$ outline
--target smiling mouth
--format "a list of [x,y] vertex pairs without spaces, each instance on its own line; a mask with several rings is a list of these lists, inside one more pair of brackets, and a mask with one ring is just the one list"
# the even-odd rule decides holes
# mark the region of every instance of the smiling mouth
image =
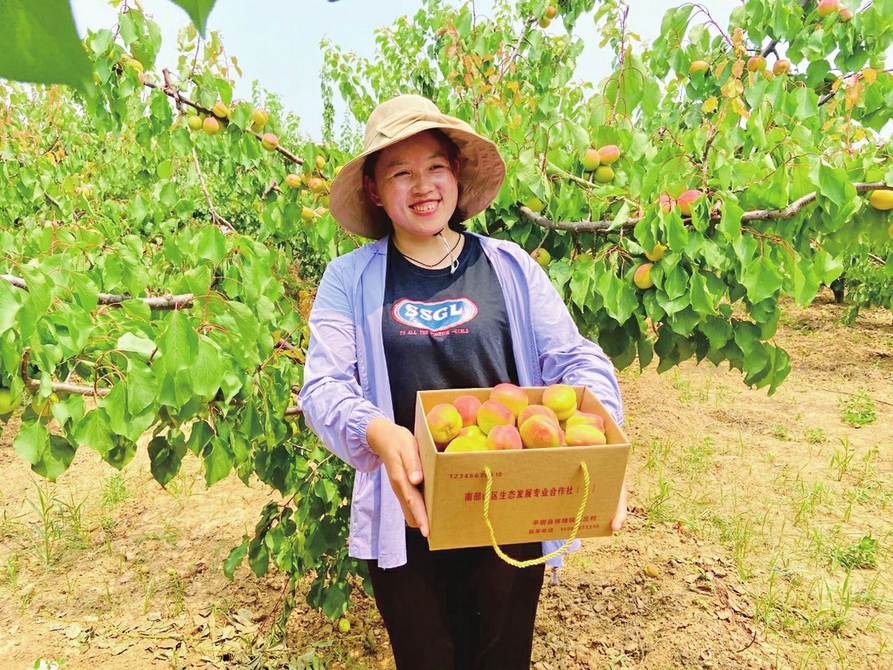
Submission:
[[438,204],[437,202],[428,202],[410,206],[413,211],[419,213],[425,213],[433,211],[437,208]]

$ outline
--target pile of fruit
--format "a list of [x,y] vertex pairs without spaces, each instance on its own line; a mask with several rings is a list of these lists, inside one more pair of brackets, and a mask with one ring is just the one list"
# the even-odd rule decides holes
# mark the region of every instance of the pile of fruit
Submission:
[[436,447],[440,452],[456,452],[546,448],[568,446],[587,446],[607,444],[604,420],[600,415],[581,411],[577,406],[577,395],[573,387],[561,383],[549,385],[543,390],[541,404],[532,404],[526,391],[515,384],[503,383],[492,388],[488,399],[484,401],[473,395],[461,395],[451,402],[437,404],[428,411],[426,420]]

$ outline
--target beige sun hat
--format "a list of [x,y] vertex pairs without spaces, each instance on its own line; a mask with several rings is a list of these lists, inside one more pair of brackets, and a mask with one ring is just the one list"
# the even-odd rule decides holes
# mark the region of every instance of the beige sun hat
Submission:
[[485,210],[494,200],[505,177],[506,167],[494,143],[478,134],[464,121],[441,113],[434,103],[419,95],[406,94],[395,97],[380,104],[373,110],[366,124],[364,150],[361,154],[346,164],[332,183],[330,194],[330,212],[339,224],[347,230],[370,239],[380,239],[389,232],[388,218],[383,209],[372,202],[363,185],[363,169],[367,156],[425,130],[440,129],[457,145],[459,154],[458,199],[457,206],[469,219]]

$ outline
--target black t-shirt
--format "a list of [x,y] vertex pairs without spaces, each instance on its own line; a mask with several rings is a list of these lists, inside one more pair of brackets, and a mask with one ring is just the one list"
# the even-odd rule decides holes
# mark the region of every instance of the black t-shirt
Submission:
[[389,242],[382,324],[384,347],[388,370],[396,423],[413,431],[416,391],[437,389],[491,387],[503,382],[519,383],[504,298],[498,279],[477,238],[466,234],[457,269],[452,275],[449,268],[434,270],[420,268],[404,258],[393,244]]

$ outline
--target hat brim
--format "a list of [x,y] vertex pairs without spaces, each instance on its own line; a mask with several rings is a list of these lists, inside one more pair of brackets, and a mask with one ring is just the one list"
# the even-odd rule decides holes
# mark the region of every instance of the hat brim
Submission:
[[457,207],[464,215],[463,220],[471,218],[485,210],[497,196],[505,177],[506,167],[494,143],[470,130],[466,131],[443,123],[422,121],[413,126],[413,132],[392,138],[361,154],[343,166],[342,170],[332,183],[330,193],[330,213],[344,229],[366,238],[378,240],[387,235],[390,229],[390,222],[384,210],[372,202],[363,186],[363,171],[366,159],[372,154],[424,131],[438,129],[445,133],[457,146],[459,155],[459,194]]

